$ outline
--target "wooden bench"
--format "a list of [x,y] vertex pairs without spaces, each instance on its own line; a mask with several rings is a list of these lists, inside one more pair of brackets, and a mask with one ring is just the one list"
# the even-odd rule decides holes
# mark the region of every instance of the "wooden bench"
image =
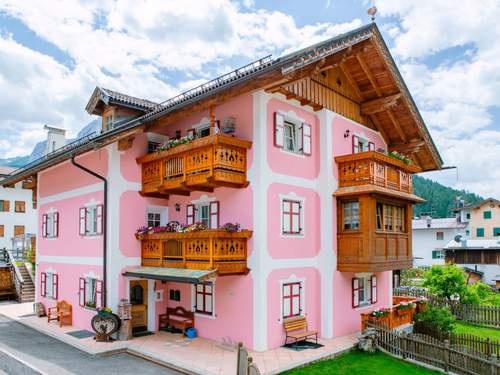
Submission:
[[72,325],[72,305],[63,300],[58,302],[57,303],[56,307],[52,307],[48,309],[47,315],[48,319],[48,322],[55,320],[59,321],[59,324],[61,328],[64,324],[68,325]]
[[289,338],[294,339],[296,346],[299,341],[306,340],[311,337],[315,337],[316,345],[318,342],[318,330],[313,330],[309,331],[307,325],[307,321],[305,317],[295,317],[285,320],[283,323],[286,335],[285,344],[286,345]]
[[159,315],[159,329],[170,326],[171,327],[180,328],[184,333],[187,328],[194,327],[194,312],[188,311],[182,307],[179,306],[174,308],[167,308],[166,313]]

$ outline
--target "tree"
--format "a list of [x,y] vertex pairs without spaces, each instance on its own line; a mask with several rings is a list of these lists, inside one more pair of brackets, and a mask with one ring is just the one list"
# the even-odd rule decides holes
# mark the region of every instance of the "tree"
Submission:
[[425,273],[423,286],[428,288],[431,293],[449,300],[458,298],[462,299],[466,292],[466,281],[465,272],[460,268],[455,265],[447,265],[443,266],[433,266]]

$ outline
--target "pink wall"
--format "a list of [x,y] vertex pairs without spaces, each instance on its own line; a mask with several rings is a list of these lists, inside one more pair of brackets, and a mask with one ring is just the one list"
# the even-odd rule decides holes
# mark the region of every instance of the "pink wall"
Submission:
[[[374,142],[376,151],[381,148],[385,150],[387,146],[380,133],[353,122],[335,114],[332,122],[333,130],[333,157],[343,155],[352,154],[352,136],[356,135]],[[338,178],[337,164],[334,162],[334,175]],[[346,139],[344,135],[347,129],[349,131],[349,135]]]
[[[268,138],[267,151],[268,162],[272,171],[291,176],[312,179],[318,177],[320,168],[319,158],[321,150],[319,144],[319,120],[317,116],[298,107],[281,101],[277,99],[271,99],[267,105],[267,140]],[[312,149],[312,155],[309,156],[299,155],[284,151],[280,148],[274,146],[274,116],[277,111],[282,111],[286,113],[293,112],[295,117],[299,117],[307,123],[311,125],[312,135],[311,139]]]
[[[64,300],[72,305],[73,319],[73,326],[92,331],[90,321],[97,311],[91,309],[85,308],[79,306],[79,278],[92,271],[96,275],[102,280],[102,267],[98,266],[67,264],[40,262],[37,268],[37,283],[40,288],[41,272],[46,272],[49,268],[53,269],[58,276],[58,301]],[[42,302],[46,308],[56,306],[56,300],[41,297],[40,291],[37,296],[37,301]]]
[[44,238],[38,235],[38,253],[41,255],[87,257],[98,257],[102,256],[102,235],[92,236],[79,236],[79,209],[92,200],[102,204],[103,200],[103,191],[98,192],[91,193],[78,196],[41,205],[39,209],[38,229],[38,233],[42,233],[42,222],[41,217],[50,209],[55,209],[59,214],[59,233],[57,238]]
[[[274,183],[269,186],[268,193],[268,247],[271,257],[276,258],[299,258],[312,257],[318,254],[321,247],[320,236],[320,199],[318,193],[311,189],[301,188],[296,186]],[[296,235],[283,235],[281,223],[281,200],[280,195],[287,195],[294,192],[300,198],[304,198],[303,213],[304,211],[302,226],[304,232],[304,236]]]
[[334,308],[333,315],[333,336],[341,336],[357,332],[361,327],[361,321],[360,314],[373,311],[379,308],[392,306],[391,296],[389,290],[392,271],[376,273],[378,286],[377,291],[377,303],[364,307],[352,308],[352,280],[354,273],[336,271],[334,274],[334,280],[333,303]]
[[140,157],[146,154],[147,148],[147,135],[143,133],[136,136],[132,144],[132,147],[121,154],[120,159],[120,170],[123,178],[127,180],[127,181],[139,183],[141,182],[141,166],[137,164],[136,158]]
[[305,268],[297,268],[277,269],[271,272],[268,277],[267,284],[268,318],[267,327],[268,325],[268,348],[275,348],[284,344],[285,338],[281,314],[281,299],[280,280],[285,280],[292,277],[300,279],[305,279],[304,289],[305,295],[305,306],[302,306],[306,315],[309,329],[321,329],[321,313],[320,280],[320,276],[319,271],[315,268],[309,267]]
[[[39,194],[42,198],[48,196],[89,185],[95,184],[102,181],[84,172],[72,165],[68,161],[55,167],[39,173],[38,178]],[[108,154],[107,150],[103,148],[77,157],[76,161],[80,164],[105,177],[108,172]]]

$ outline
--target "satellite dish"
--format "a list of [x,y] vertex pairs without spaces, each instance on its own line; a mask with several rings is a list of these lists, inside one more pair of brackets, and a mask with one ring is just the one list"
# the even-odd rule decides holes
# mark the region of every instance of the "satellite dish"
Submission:
[[454,239],[455,242],[460,243],[461,241],[462,236],[459,234],[455,236]]

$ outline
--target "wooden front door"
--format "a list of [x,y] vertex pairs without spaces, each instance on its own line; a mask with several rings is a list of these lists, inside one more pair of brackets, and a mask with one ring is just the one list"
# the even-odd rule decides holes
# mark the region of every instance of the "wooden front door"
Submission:
[[148,317],[148,284],[147,280],[131,280],[130,283],[130,301],[132,305],[132,328],[140,331],[143,330],[147,330],[148,322],[147,315]]

